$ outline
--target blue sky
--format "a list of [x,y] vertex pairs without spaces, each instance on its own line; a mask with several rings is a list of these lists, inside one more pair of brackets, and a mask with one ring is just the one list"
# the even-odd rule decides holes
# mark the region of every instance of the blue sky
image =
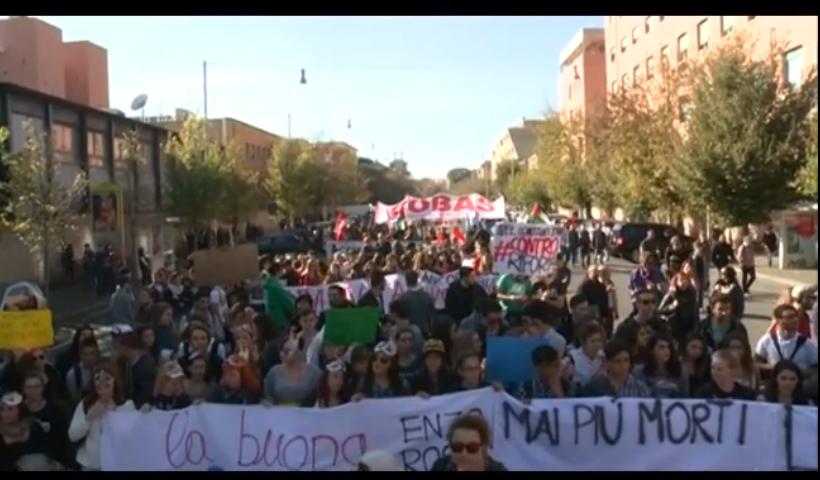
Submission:
[[[402,152],[413,175],[443,178],[449,169],[457,167],[477,168],[506,127],[543,114],[548,107],[557,107],[559,53],[579,28],[601,26],[603,17],[39,17],[63,30],[64,40],[89,40],[108,49],[111,106],[127,111],[132,98],[141,92],[149,95],[145,115],[172,114],[175,107],[203,112],[202,61],[208,60],[208,117],[230,116],[282,135],[287,135],[288,113],[292,115],[292,135],[313,139],[345,141],[357,147],[361,155],[387,162]],[[301,68],[306,69],[308,85],[299,85]]]

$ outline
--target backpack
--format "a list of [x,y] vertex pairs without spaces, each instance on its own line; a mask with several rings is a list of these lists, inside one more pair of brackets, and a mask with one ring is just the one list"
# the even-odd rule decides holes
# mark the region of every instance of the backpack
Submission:
[[[792,361],[798,351],[806,342],[808,338],[802,335],[798,335],[796,346],[787,360]],[[769,333],[771,338],[779,356],[781,360],[785,360],[783,354],[781,350],[777,336],[774,331]]]

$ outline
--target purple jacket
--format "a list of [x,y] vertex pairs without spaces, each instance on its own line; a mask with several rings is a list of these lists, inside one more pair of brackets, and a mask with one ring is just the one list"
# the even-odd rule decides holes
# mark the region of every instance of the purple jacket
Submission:
[[649,283],[653,284],[655,289],[658,289],[665,292],[666,279],[662,272],[658,269],[646,269],[642,267],[638,267],[630,276],[629,287],[629,291],[633,293],[644,288],[647,288]]

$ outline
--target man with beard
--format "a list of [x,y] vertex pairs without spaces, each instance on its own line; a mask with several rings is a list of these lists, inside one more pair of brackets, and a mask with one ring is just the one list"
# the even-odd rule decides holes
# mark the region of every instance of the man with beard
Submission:
[[733,316],[732,307],[732,300],[730,296],[724,293],[716,292],[710,300],[710,311],[708,317],[701,322],[700,329],[700,333],[704,338],[708,347],[713,351],[717,348],[730,333],[736,333],[748,339],[748,334],[745,328],[736,317]]

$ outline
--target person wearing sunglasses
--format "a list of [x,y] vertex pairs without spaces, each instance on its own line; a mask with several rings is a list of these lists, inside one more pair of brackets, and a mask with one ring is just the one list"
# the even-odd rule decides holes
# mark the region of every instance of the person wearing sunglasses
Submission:
[[507,471],[506,467],[501,463],[495,460],[489,455],[491,436],[490,428],[487,422],[482,416],[474,414],[467,414],[456,418],[452,423],[449,429],[447,439],[449,443],[450,454],[440,457],[433,465],[430,471]]
[[397,353],[397,347],[394,342],[380,342],[374,349],[374,354],[371,358],[371,362],[363,383],[362,388],[351,400],[358,401],[364,398],[389,398],[406,396],[410,390],[409,386],[400,378],[398,365],[396,357]]
[[101,429],[103,417],[111,411],[132,411],[136,409],[133,400],[126,400],[123,391],[123,386],[117,377],[114,369],[107,365],[99,365],[94,372],[94,387],[77,406],[68,429],[68,437],[71,442],[80,442],[76,460],[84,470],[101,470]]
[[615,331],[615,336],[624,335],[623,330],[632,329],[639,331],[641,326],[649,326],[653,332],[660,333],[669,333],[667,324],[658,316],[658,296],[657,291],[649,288],[641,288],[635,292],[634,296],[635,304],[635,311],[622,321],[618,325]]

